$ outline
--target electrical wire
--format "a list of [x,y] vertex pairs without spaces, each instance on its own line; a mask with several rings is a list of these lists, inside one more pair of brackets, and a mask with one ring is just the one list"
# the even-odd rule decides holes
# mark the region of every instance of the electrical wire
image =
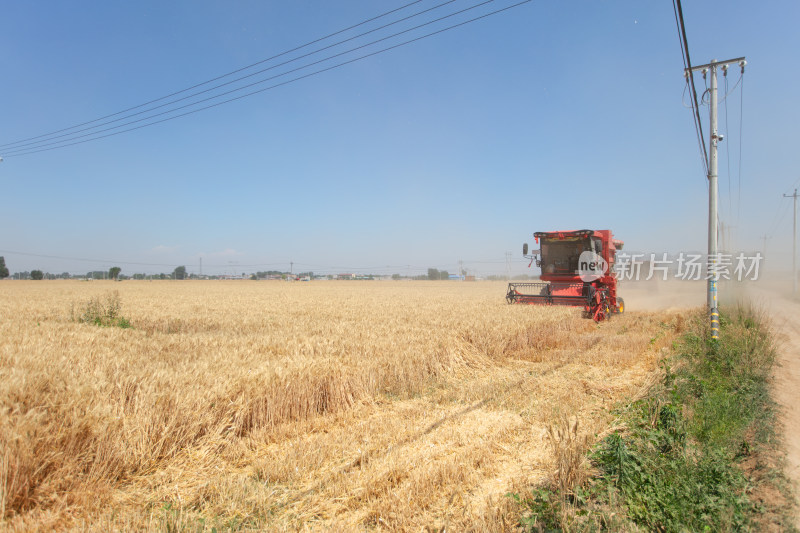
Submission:
[[741,84],[740,93],[740,115],[739,148],[738,180],[737,211],[737,223],[738,225],[741,211],[741,187],[742,165],[742,153],[743,131],[743,90],[744,86],[743,79],[743,72],[740,80]]
[[[730,141],[725,146],[727,165],[728,196],[729,210],[729,216],[733,218],[732,201],[732,193],[730,163],[730,149],[729,151]],[[725,114],[725,135],[730,140],[728,122],[728,111],[727,100],[723,99]],[[724,72],[724,79],[726,97],[728,93],[728,86],[727,69]]]
[[688,105],[685,103],[686,99],[686,93],[688,90],[689,85],[687,81],[684,87],[681,99],[682,106],[686,109],[693,109],[693,108],[692,104]]
[[[85,137],[97,133],[114,129],[110,128],[81,136],[77,134],[154,111],[239,82],[314,55],[337,46],[400,23],[455,2],[457,0],[447,0],[445,2],[390,23],[359,34],[271,66],[214,86],[153,107],[85,128],[59,135],[50,135],[43,139],[24,143],[10,143],[18,145],[8,149],[15,151],[51,146],[60,142],[45,144],[56,139],[72,136],[72,140]],[[347,51],[328,57],[324,59],[251,84],[182,106],[142,119],[144,120],[165,114],[232,93],[242,90],[256,84],[264,83],[270,80],[333,58],[419,28],[458,14],[466,10],[462,11],[429,22],[424,24]],[[134,121],[120,125],[120,127],[134,123]],[[467,10],[476,8],[484,4],[479,4]],[[495,0],[488,0],[483,3],[488,3]]]
[[[171,110],[108,129],[77,137],[73,139],[95,135],[91,138],[72,142],[72,139],[57,142],[42,146],[35,149],[7,154],[3,157],[16,157],[58,149],[85,143],[113,136],[169,121],[235,101],[329,71],[412,43],[468,24],[523,5],[533,0],[525,0],[508,6],[438,30],[352,59],[254,91],[216,103],[176,115],[105,135],[96,135],[104,131],[108,131],[127,125],[144,121],[210,100],[236,91],[231,91]],[[370,45],[362,45],[351,50],[332,56],[336,57],[352,51]],[[462,12],[495,0],[488,0],[475,6],[461,11]],[[331,58],[327,58],[311,64],[317,64]],[[293,72],[310,65],[288,71]],[[395,35],[406,33],[411,30],[406,30]],[[379,42],[393,36],[374,41]],[[258,83],[253,83],[244,87],[250,87]],[[419,26],[429,25],[428,23]]]
[[740,74],[740,77],[736,84],[728,91],[727,88],[725,94],[720,101],[720,102],[724,102],[730,94],[732,94],[736,89],[742,81],[743,77],[743,74]]
[[109,263],[127,265],[173,267],[177,265],[162,263],[154,263],[138,262],[120,261],[103,259],[80,258],[63,256],[40,254],[6,250],[0,250],[0,253],[30,257],[53,259],[91,263]]
[[[778,208],[775,212],[775,215],[767,233],[768,237],[772,238],[783,220],[783,219],[788,211],[788,203],[782,200],[786,197],[782,195],[780,199]],[[800,182],[800,177],[789,187],[789,191],[792,191]]]
[[769,228],[767,235],[772,238],[788,212],[788,203],[783,201],[783,197],[781,197],[780,205],[776,213],[772,223]]
[[[87,133],[83,135],[65,134],[72,138],[61,141],[47,142],[47,140],[28,143],[39,145],[26,148],[19,147],[19,150],[27,151],[50,146],[55,146],[61,143],[70,142],[79,139],[88,137],[134,124],[143,122],[157,117],[166,115],[188,108],[238,92],[254,86],[262,84],[267,82],[324,62],[334,58],[342,56],[352,52],[415,30],[479,7],[492,2],[496,0],[485,0],[485,1],[467,8],[402,31],[324,58],[264,79],[190,103],[144,117],[140,119],[129,121],[119,125]],[[130,117],[151,111],[172,104],[168,103],[149,110],[144,111],[128,116]],[[177,100],[172,103],[190,98],[199,94],[213,90],[213,88]],[[26,155],[13,150],[6,156],[11,157],[17,155]],[[104,124],[106,124],[125,119],[117,119]],[[224,86],[234,82],[229,82],[216,87]],[[293,60],[282,63],[281,65],[291,63]],[[274,67],[271,67],[260,72],[270,70]],[[88,129],[93,129],[102,125],[98,125]],[[246,76],[239,79],[244,79],[251,76]]]
[[[292,265],[297,268],[320,271],[336,271],[365,272],[376,273],[403,270],[408,271],[423,272],[429,268],[420,266],[407,264],[401,265],[360,266],[327,265],[312,264],[286,260],[281,262],[236,264],[230,262],[217,264],[204,263],[202,267],[212,269],[232,270],[267,268],[272,267],[286,267]],[[173,269],[179,266],[188,266],[184,263],[156,263],[107,259],[85,258],[33,253],[5,250],[0,250],[4,255],[31,257],[75,262],[103,264],[119,266],[162,267]],[[508,261],[469,261],[463,260],[462,264],[467,266],[483,264],[492,265],[505,265]],[[528,260],[512,259],[508,262],[515,264],[526,264]],[[441,265],[434,267],[439,269]]]
[[80,127],[131,111],[172,97],[219,80],[246,70],[253,67],[289,54],[345,32],[356,28],[402,10],[413,5],[420,3],[425,0],[414,0],[414,1],[343,29],[319,38],[246,66],[178,91],[171,93],[167,95],[126,109],[66,128],[18,141],[0,145],[1,148],[40,138],[49,136]]
[[706,176],[708,173],[708,155],[702,130],[702,124],[699,113],[699,107],[690,57],[688,42],[682,10],[681,0],[673,0],[673,7],[678,28],[682,52],[684,59],[685,70],[688,74],[687,81],[690,85],[692,91],[696,132],[701,150],[703,166]]

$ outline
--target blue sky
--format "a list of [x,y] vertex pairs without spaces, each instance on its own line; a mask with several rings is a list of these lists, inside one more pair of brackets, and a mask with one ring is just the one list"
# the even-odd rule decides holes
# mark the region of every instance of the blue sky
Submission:
[[[652,252],[706,249],[707,191],[682,74],[683,67],[671,1],[593,1],[565,2],[536,1],[415,43],[225,105],[147,128],[70,147],[15,157],[0,147],[0,248],[11,271],[34,269],[77,273],[119,265],[125,273],[170,271],[177,265],[210,273],[287,269],[293,260],[296,270],[404,272],[434,267],[455,271],[459,259],[477,273],[505,272],[505,251],[514,252],[516,271],[525,272],[520,249],[533,231],[610,227],[631,249]],[[0,38],[1,102],[0,145],[82,123],[158,98],[288,50],[408,3],[400,1],[297,2],[238,1],[114,2],[21,2],[5,4]],[[761,249],[765,233],[769,260],[788,266],[791,244],[791,201],[780,198],[800,180],[795,129],[800,117],[795,95],[800,75],[794,54],[800,47],[798,2],[686,2],[684,9],[693,64],[746,55],[748,64],[743,83],[727,98],[727,137],[720,150],[720,206],[737,250]],[[361,51],[369,52],[515,3],[497,0],[469,13]],[[416,19],[426,21],[478,3],[457,0]],[[380,21],[385,23],[442,3],[425,0]],[[379,25],[375,22],[294,54],[306,52]],[[350,47],[390,34],[388,29],[351,41]],[[729,89],[740,79],[736,69],[730,73]],[[720,129],[725,133],[725,106],[721,106]],[[700,111],[708,132],[708,107]]]

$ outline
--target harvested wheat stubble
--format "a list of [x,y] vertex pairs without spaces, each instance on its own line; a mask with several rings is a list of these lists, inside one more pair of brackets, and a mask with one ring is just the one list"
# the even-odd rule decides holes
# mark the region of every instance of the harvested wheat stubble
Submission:
[[[413,282],[91,282],[0,282],[0,430],[3,527],[14,529],[145,529],[204,524],[224,528],[417,530],[428,526],[505,531],[513,527],[517,510],[504,494],[551,478],[555,470],[548,428],[565,416],[573,417],[589,440],[610,421],[607,408],[642,385],[681,324],[681,316],[630,313],[597,326],[574,309],[505,305],[502,283]],[[131,330],[70,321],[70,308],[114,290],[120,292],[121,313],[132,326]]]

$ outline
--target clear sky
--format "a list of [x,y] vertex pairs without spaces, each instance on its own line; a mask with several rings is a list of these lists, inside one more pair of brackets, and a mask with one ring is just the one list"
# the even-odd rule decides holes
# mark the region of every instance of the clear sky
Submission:
[[[124,272],[170,272],[178,265],[212,274],[290,268],[320,272],[359,271],[413,273],[432,267],[455,271],[459,260],[476,273],[505,272],[505,252],[513,252],[516,272],[525,272],[520,246],[534,231],[611,228],[629,249],[652,252],[706,249],[707,188],[682,74],[683,67],[672,3],[666,0],[552,2],[539,0],[383,53],[199,113],[138,130],[69,147],[14,157],[15,150],[0,146],[0,251],[11,271],[35,269],[78,273],[120,265]],[[6,2],[0,36],[0,144],[12,143],[109,115],[239,69],[402,6],[410,1],[140,1],[134,2]],[[797,100],[800,2],[788,1],[684,2],[692,63],[747,56],[745,79],[720,107],[720,130],[727,135],[719,153],[721,221],[731,226],[735,249],[760,250],[766,234],[768,259],[788,265],[791,247],[791,200],[781,198],[800,182],[795,126],[800,122]],[[227,90],[316,61],[479,3],[456,0],[429,12],[229,86]],[[496,0],[468,12],[253,87],[257,89],[324,68],[513,4],[514,0]],[[250,74],[445,2],[424,0],[390,15],[238,74]],[[738,68],[729,73],[729,90],[739,81]],[[703,130],[708,133],[708,106],[702,106]]]

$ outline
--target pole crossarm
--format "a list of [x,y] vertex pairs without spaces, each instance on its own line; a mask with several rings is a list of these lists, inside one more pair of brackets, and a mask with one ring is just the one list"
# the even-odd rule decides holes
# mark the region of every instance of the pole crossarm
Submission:
[[739,58],[730,59],[721,61],[713,60],[709,63],[702,65],[693,66],[689,68],[684,69],[685,72],[694,71],[701,71],[705,69],[711,68],[713,66],[717,66],[728,65],[738,63],[742,68],[747,65],[745,57],[737,57]]

